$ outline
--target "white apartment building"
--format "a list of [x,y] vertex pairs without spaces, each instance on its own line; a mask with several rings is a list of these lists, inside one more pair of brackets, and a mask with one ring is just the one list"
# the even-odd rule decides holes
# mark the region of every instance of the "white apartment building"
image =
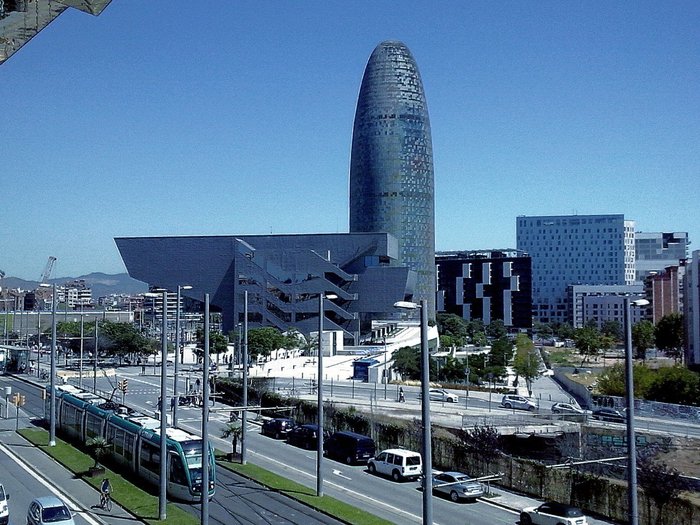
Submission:
[[516,237],[517,249],[528,253],[532,261],[532,286],[533,320],[545,323],[572,323],[572,305],[566,289],[571,285],[632,285],[635,280],[635,223],[625,219],[623,214],[605,215],[533,216],[519,216],[516,220]]

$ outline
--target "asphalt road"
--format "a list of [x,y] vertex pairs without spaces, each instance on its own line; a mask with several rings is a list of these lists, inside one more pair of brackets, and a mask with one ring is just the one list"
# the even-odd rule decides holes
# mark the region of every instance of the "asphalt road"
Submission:
[[[61,498],[73,512],[77,511],[77,506],[72,505],[66,495],[47,484],[29,469],[24,468],[14,461],[0,447],[0,482],[4,485],[6,492],[10,494],[8,504],[10,511],[9,525],[22,525],[27,523],[27,511],[31,502],[35,497],[55,495]],[[87,513],[77,512],[73,518],[77,525],[96,525],[100,523]]]

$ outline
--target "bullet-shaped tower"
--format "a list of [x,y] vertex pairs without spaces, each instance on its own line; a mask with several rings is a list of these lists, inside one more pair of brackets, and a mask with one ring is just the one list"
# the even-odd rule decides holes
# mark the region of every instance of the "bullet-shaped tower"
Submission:
[[434,177],[431,132],[426,100],[420,75],[415,60],[407,47],[400,41],[384,41],[376,47],[370,57],[363,76],[355,115],[352,144],[350,176],[350,232],[387,232],[395,236],[399,244],[399,262],[408,266],[417,272],[414,301],[427,300],[430,318],[434,317],[436,285],[435,268]]

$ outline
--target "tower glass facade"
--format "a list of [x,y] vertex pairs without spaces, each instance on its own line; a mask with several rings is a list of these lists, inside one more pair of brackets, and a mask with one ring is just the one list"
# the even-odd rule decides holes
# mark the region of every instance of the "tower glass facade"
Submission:
[[398,41],[386,41],[377,46],[370,57],[364,73],[357,104],[353,133],[350,175],[350,232],[383,232],[392,234],[399,242],[399,255],[397,264],[403,264],[416,271],[417,278],[414,301],[427,300],[430,317],[434,316],[436,284],[435,279],[434,178],[431,133],[427,106],[421,79],[415,60],[406,46]]

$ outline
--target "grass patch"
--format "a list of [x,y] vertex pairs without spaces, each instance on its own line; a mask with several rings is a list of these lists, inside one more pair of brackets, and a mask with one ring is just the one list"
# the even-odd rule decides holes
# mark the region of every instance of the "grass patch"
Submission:
[[217,464],[253,480],[269,488],[306,504],[337,519],[353,525],[389,525],[393,523],[326,495],[319,497],[315,495],[315,490],[271,472],[256,465],[249,463],[245,465],[231,462],[220,457]]
[[[112,496],[114,501],[141,520],[150,524],[158,524],[162,523],[158,518],[158,498],[141,489],[122,477],[122,475],[106,468],[104,476],[92,478],[86,475],[89,468],[94,465],[94,460],[88,455],[62,440],[56,438],[56,444],[53,448],[48,446],[49,436],[48,431],[41,429],[22,429],[18,432],[26,439],[42,450],[80,478],[98,489],[103,477],[109,477],[113,490]],[[167,525],[196,525],[200,522],[197,517],[183,510],[171,503],[167,503]],[[97,495],[95,505],[98,500]]]

